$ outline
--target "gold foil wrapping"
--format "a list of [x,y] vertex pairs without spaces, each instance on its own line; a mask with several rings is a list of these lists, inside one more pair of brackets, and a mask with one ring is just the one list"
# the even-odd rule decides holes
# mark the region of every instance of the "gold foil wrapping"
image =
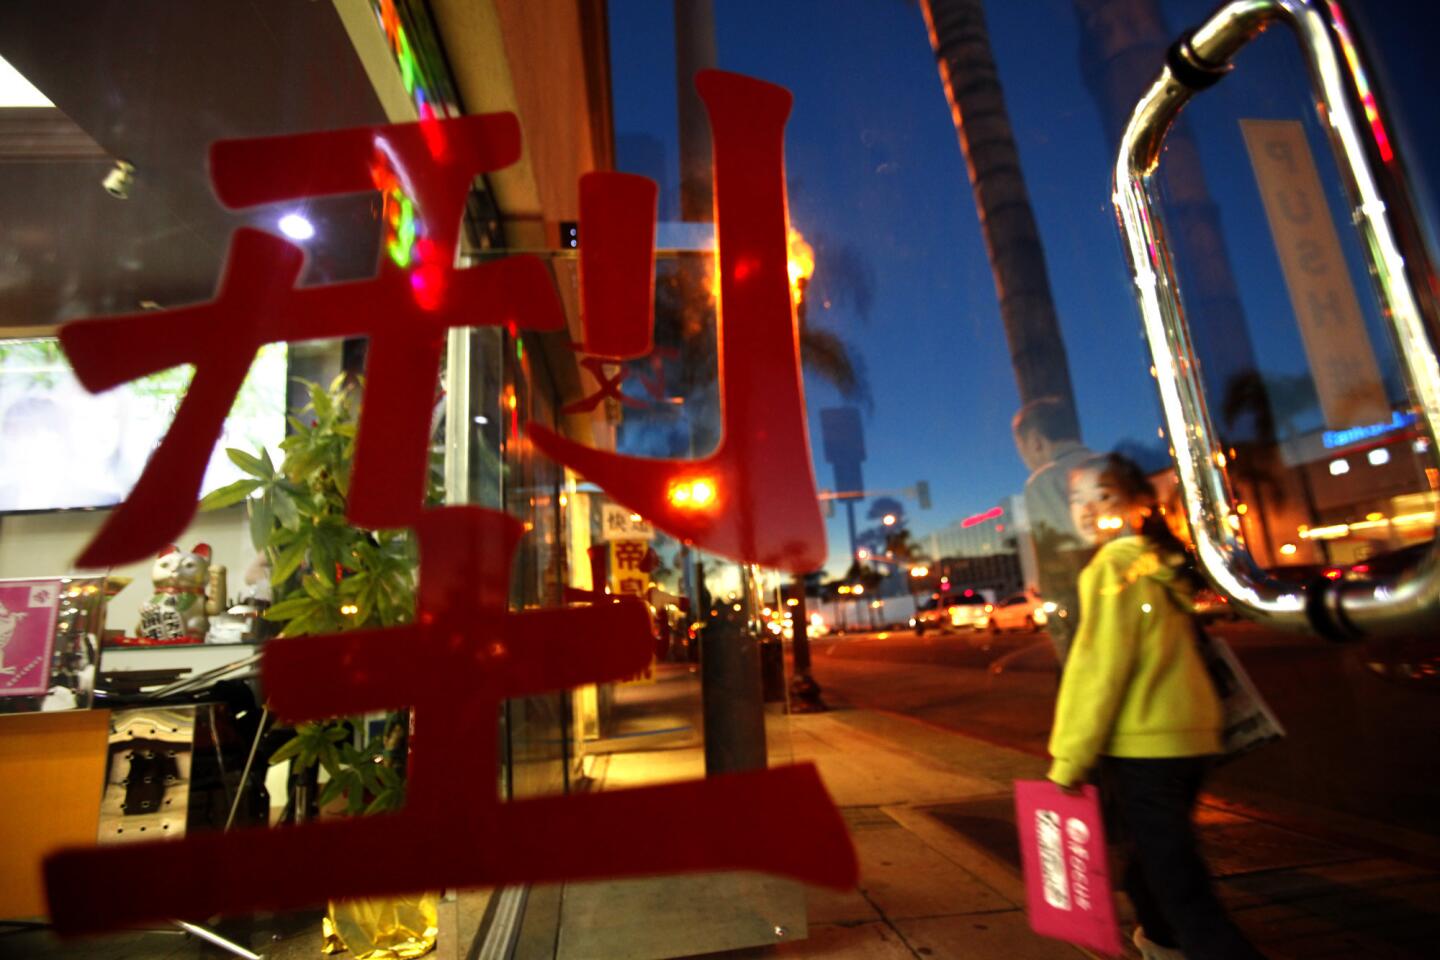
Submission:
[[322,926],[324,954],[351,953],[356,960],[406,960],[423,956],[434,948],[438,932],[438,894],[426,893],[414,896],[367,899],[349,899],[330,901]]
[[220,564],[212,564],[209,569],[205,609],[208,616],[214,617],[227,612],[229,608],[228,595],[227,568]]

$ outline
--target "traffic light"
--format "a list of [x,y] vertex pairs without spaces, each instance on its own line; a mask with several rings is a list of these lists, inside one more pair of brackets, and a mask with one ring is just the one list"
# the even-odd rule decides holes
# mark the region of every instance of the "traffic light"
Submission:
[[930,493],[930,487],[928,481],[920,480],[915,486],[915,494],[919,507],[926,510],[931,509],[932,503]]

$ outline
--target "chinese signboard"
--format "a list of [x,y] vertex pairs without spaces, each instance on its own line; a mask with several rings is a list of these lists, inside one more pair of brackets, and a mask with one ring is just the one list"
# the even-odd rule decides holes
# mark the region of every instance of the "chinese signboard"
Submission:
[[610,586],[614,595],[645,598],[650,584],[647,559],[650,553],[649,543],[642,540],[611,540],[610,545]]
[[622,540],[638,540],[649,541],[654,539],[654,529],[652,525],[625,507],[615,504],[605,504],[602,509],[602,539],[609,541]]
[[[609,584],[613,595],[621,597],[634,597],[649,602],[651,589],[650,572],[657,561],[647,540],[612,540],[609,544]],[[643,671],[627,680],[633,682],[654,682],[654,656]]]

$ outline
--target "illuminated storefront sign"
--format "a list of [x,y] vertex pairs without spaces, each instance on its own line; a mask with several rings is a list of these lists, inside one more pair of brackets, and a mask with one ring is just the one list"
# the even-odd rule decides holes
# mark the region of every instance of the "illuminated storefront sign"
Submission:
[[961,528],[969,528],[994,519],[997,519],[1003,515],[1003,508],[997,506],[988,510],[965,518],[961,523]]
[[1395,411],[1389,421],[1337,430],[1325,431],[1322,436],[1324,448],[1331,449],[1343,447],[1365,440],[1410,428],[1418,422],[1417,414]]

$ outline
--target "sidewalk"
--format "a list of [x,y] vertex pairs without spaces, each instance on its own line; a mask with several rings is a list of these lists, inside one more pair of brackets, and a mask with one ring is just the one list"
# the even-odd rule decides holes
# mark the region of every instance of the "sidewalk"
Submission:
[[[776,945],[708,955],[729,960],[770,956],[835,960],[945,960],[1081,958],[1085,951],[1032,934],[1026,922],[1010,791],[1012,780],[1044,777],[1044,759],[883,712],[840,708],[829,712],[778,718],[772,754],[815,763],[851,829],[861,864],[860,888],[847,894],[807,889],[805,919],[777,926]],[[1208,805],[1199,816],[1202,841],[1227,905],[1263,951],[1272,957],[1399,958],[1434,956],[1440,937],[1440,872]],[[660,775],[664,778],[698,776],[702,767],[697,741],[682,739],[609,754],[594,772],[600,788],[620,788]],[[675,889],[673,880],[642,895],[633,887],[607,905],[630,904],[637,923]],[[745,876],[746,896],[782,912],[786,884]],[[596,930],[571,921],[560,943],[592,940]],[[728,891],[716,888],[700,902],[718,903]],[[1119,904],[1127,935],[1132,926],[1123,896]],[[592,906],[584,915],[604,915]]]

